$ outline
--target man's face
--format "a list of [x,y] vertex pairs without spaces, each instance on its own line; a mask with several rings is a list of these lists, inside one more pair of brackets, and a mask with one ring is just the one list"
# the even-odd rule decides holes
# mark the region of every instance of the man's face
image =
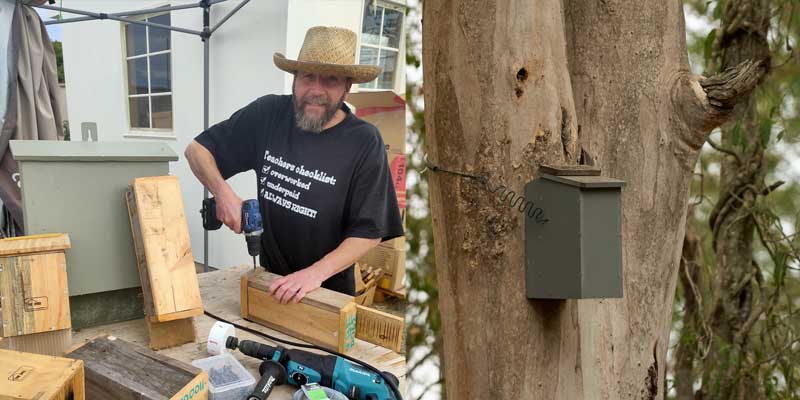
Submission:
[[332,119],[344,100],[345,95],[350,89],[350,80],[343,76],[322,74],[298,71],[295,75],[293,85],[293,101],[297,126],[302,129],[317,133],[321,132],[326,124]]

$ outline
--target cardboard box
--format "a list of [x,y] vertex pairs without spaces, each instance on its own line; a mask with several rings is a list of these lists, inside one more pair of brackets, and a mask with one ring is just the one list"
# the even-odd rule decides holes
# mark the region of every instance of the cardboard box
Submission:
[[392,91],[368,91],[368,92],[348,93],[346,101],[354,107],[356,116],[374,125],[379,129],[385,145],[389,164],[398,200],[399,209],[405,209],[406,203],[406,165],[405,144],[406,122],[406,104],[403,98]]
[[[403,98],[392,91],[368,91],[348,94],[346,101],[354,107],[356,116],[376,126],[380,132],[386,147],[387,156],[398,202],[405,226],[406,191],[406,164],[405,145],[406,123],[406,104]],[[405,267],[405,238],[401,237],[380,244],[368,252],[358,261],[381,269],[386,273],[378,285],[391,290],[398,290],[404,287]]]
[[399,290],[404,287],[405,267],[405,249],[400,250],[393,248],[391,244],[386,245],[382,243],[369,251],[357,261],[360,263],[382,269],[385,273],[384,278],[379,282],[379,286],[392,290]]

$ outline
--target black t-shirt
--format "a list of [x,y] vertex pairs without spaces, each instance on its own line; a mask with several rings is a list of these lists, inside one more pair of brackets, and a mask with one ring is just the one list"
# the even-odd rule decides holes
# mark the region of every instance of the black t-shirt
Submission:
[[[335,249],[348,237],[392,239],[404,235],[402,224],[383,141],[377,128],[355,116],[347,105],[341,105],[346,114],[345,119],[333,127],[317,133],[302,130],[295,125],[292,95],[265,95],[237,111],[229,118],[210,127],[194,139],[212,153],[223,178],[227,179],[240,172],[251,170],[256,171],[260,206],[264,222],[260,263],[271,271],[283,275],[308,267]],[[323,287],[351,295],[355,293],[353,265],[323,282]]]

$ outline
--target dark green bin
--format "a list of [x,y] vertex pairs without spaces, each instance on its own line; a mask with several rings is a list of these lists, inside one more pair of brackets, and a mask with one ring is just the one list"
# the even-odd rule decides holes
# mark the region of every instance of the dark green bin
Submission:
[[525,218],[526,290],[528,298],[548,299],[621,298],[623,294],[621,236],[621,189],[625,183],[620,180],[599,176],[562,176],[543,174],[540,178],[528,183],[525,188],[525,198],[541,209],[547,222],[541,223],[535,217]]

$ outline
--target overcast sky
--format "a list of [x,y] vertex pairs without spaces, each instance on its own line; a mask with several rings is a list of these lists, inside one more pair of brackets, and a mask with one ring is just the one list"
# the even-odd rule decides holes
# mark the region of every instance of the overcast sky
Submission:
[[[48,25],[47,28],[48,33],[52,41],[61,41],[61,29],[60,25]],[[50,10],[40,9],[38,8],[36,9],[43,21],[48,21],[50,16],[55,14],[55,12]],[[64,18],[68,18],[76,15],[66,14],[65,13]]]

